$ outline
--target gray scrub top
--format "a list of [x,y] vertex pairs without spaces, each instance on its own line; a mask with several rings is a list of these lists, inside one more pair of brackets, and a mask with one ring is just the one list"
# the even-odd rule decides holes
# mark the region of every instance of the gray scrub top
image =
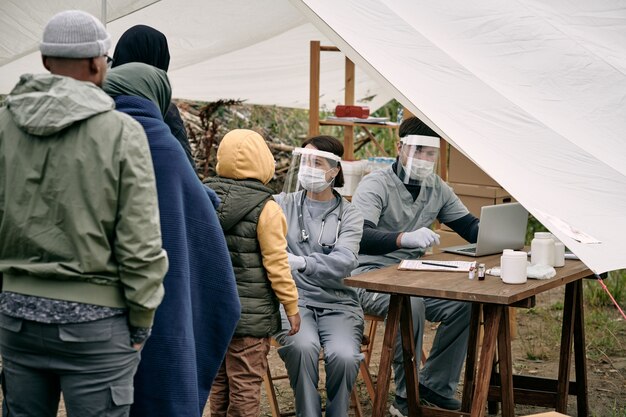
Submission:
[[[388,232],[410,232],[423,227],[430,227],[436,219],[443,223],[454,221],[468,214],[468,210],[448,185],[439,176],[432,174],[422,184],[420,192],[415,202],[405,186],[395,173],[392,166],[369,173],[361,180],[352,199],[353,206],[357,208],[365,220],[375,224],[377,230]],[[424,249],[401,249],[382,255],[359,255],[359,267],[353,273],[358,273],[370,269],[396,264],[405,259],[414,259],[423,255]]]
[[[322,227],[322,214],[336,204],[337,198],[327,202],[312,201],[305,197],[303,208],[301,205],[302,191],[294,193],[273,196],[283,210],[287,220],[288,232],[287,236],[288,252],[306,258],[306,267],[303,272],[291,271],[299,293],[299,306],[348,310],[360,309],[360,305],[355,289],[344,285],[343,279],[351,275],[351,271],[359,264],[357,258],[363,227],[363,217],[347,200],[342,199],[342,204],[326,216],[321,243],[328,244],[333,243],[338,230],[337,243],[331,248],[325,248],[319,245],[318,241]],[[309,236],[305,243],[301,238],[301,228],[297,217],[301,209],[303,216],[303,224]],[[338,219],[341,211],[341,222],[338,229]],[[311,213],[321,213],[312,217]]]

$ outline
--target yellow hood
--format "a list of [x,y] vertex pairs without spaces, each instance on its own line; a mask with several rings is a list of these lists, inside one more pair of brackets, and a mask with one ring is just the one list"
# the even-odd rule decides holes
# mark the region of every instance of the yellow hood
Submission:
[[217,153],[217,162],[216,171],[219,176],[232,179],[257,179],[266,185],[272,178],[275,171],[275,162],[272,154],[262,136],[254,131],[243,129],[235,129],[225,135],[220,144]]

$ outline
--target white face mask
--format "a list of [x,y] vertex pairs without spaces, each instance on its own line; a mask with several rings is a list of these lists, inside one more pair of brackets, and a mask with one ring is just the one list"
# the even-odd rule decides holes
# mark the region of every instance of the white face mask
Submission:
[[433,161],[430,161],[414,158],[410,166],[410,170],[408,170],[406,166],[403,167],[409,174],[410,179],[415,180],[423,180],[434,172],[434,168],[435,164]]
[[330,183],[326,181],[326,171],[320,169],[307,166],[301,166],[298,175],[298,179],[300,183],[304,189],[311,192],[318,193],[323,191],[330,186]]

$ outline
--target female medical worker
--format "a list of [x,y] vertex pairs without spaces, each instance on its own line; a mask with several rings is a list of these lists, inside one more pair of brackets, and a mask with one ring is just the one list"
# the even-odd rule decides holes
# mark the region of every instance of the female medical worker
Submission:
[[[362,355],[360,349],[364,323],[362,310],[355,290],[344,285],[343,281],[358,264],[357,259],[363,224],[362,216],[332,187],[344,185],[340,159],[343,154],[343,145],[335,137],[317,136],[304,141],[303,148],[295,148],[284,192],[275,197],[285,214],[288,225],[288,249],[289,261],[298,290],[301,319],[300,333],[288,337],[284,331],[275,337],[282,346],[278,351],[287,369],[291,386],[295,394],[296,416],[321,417],[321,400],[317,388],[319,376],[318,366],[319,354],[322,347],[326,371],[326,417],[348,416],[350,394],[357,376]],[[283,328],[289,329],[286,316],[282,310]]]

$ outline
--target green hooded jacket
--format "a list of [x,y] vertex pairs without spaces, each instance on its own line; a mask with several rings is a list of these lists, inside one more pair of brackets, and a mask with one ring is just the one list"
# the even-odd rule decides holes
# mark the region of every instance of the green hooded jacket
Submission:
[[146,136],[141,126],[131,118],[114,110],[113,100],[94,84],[49,74],[33,75],[27,74],[22,77],[0,110],[0,273],[4,275],[3,291],[104,306],[129,308],[130,325],[138,327],[150,327],[157,307],[163,296],[162,280],[167,270],[167,257],[162,248],[154,171]]

